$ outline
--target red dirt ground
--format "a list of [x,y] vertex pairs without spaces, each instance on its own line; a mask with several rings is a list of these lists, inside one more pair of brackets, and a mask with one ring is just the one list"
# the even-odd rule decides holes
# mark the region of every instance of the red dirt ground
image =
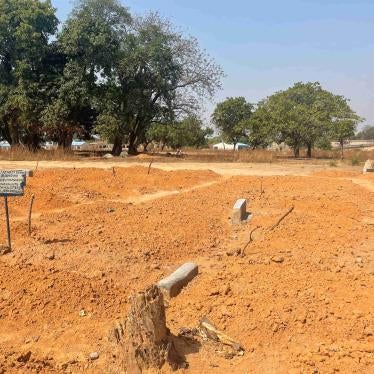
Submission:
[[[181,327],[196,327],[203,316],[207,316],[213,323],[244,346],[245,356],[228,358],[212,343],[191,344],[178,342],[189,363],[188,373],[371,373],[374,363],[374,251],[374,199],[369,187],[374,185],[374,177],[343,171],[323,171],[307,176],[221,176],[209,171],[161,171],[153,167],[149,176],[146,168],[135,167],[115,170],[83,169],[38,170],[33,178],[29,178],[25,198],[10,198],[13,252],[0,257],[0,373],[86,372],[97,373],[114,372],[116,362],[108,336],[114,322],[127,315],[129,295],[161,279],[185,261],[193,261],[199,264],[200,273],[167,307],[167,324],[176,336]],[[236,199],[244,197],[254,218],[236,228],[230,224],[231,209]],[[27,210],[31,194],[35,194],[32,237],[27,236]],[[272,232],[268,228],[293,204],[294,210]],[[250,230],[259,226],[243,258],[235,254],[248,243]],[[94,361],[88,359],[90,352],[99,352],[100,357]],[[2,229],[1,241],[5,244],[5,233]],[[161,372],[170,373],[166,365]]]

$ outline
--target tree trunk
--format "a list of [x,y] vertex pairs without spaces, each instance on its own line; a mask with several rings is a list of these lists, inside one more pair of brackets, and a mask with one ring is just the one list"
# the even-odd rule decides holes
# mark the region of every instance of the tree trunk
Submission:
[[297,147],[294,147],[294,156],[295,158],[299,158],[300,153],[300,149],[297,145]]
[[147,149],[149,145],[151,142],[144,142],[143,145],[143,151],[146,152],[147,152]]
[[341,158],[343,161],[344,157],[344,141],[340,141],[341,151]]
[[307,157],[310,158],[312,157],[312,144],[307,144]]
[[137,148],[136,143],[137,137],[135,132],[130,132],[129,137],[128,153],[132,155],[136,155],[138,152],[137,153]]
[[145,370],[150,369],[159,369],[168,361],[176,370],[184,361],[175,349],[170,332],[166,325],[166,319],[163,295],[159,288],[155,284],[143,292],[140,292],[132,296],[130,300],[131,305],[129,313],[124,325],[119,324],[112,332],[116,340],[120,345],[120,351],[119,364],[127,373],[140,374]]
[[20,136],[18,127],[17,125],[12,123],[10,127],[9,125],[10,139],[11,139],[10,143],[12,146],[16,145],[21,144],[20,140]]
[[40,147],[40,138],[38,134],[29,134],[26,138],[26,144],[29,150],[33,152],[37,151]]
[[122,137],[120,136],[116,136],[113,142],[112,155],[115,156],[120,156],[120,155],[122,152],[122,144],[123,146]]
[[59,137],[58,142],[58,147],[61,148],[61,146],[64,150],[72,148],[71,147],[72,142],[73,138],[73,135],[69,133],[64,133]]

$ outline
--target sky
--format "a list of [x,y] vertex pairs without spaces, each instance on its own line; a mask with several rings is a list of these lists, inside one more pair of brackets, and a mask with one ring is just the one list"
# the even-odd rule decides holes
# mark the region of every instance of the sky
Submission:
[[[285,89],[297,82],[318,81],[326,89],[350,99],[352,108],[367,121],[363,124],[374,124],[374,0],[228,0],[122,0],[123,5],[129,8],[131,13],[141,15],[151,10],[156,11],[167,18],[183,32],[198,39],[201,47],[209,53],[224,70],[223,88],[216,96],[213,103],[207,104],[206,113],[210,114],[216,103],[230,96],[244,96],[250,103],[255,103],[277,91]],[[64,22],[74,4],[68,0],[52,0],[60,20]]]

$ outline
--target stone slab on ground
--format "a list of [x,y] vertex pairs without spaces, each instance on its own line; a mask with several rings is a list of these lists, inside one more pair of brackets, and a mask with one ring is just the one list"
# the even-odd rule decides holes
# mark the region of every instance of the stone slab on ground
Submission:
[[367,160],[365,163],[363,170],[363,173],[374,172],[374,160]]
[[198,265],[194,263],[185,263],[177,269],[177,270],[167,277],[159,281],[157,285],[163,292],[165,294],[169,297],[174,297],[178,295],[181,291],[183,287],[187,285],[198,273]]
[[247,218],[247,214],[246,210],[247,204],[246,199],[238,199],[235,204],[233,208],[232,217],[232,223],[235,224],[239,224],[239,223]]

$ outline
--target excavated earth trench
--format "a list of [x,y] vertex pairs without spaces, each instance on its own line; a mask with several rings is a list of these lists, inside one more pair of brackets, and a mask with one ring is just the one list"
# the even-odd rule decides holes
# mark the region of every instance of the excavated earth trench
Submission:
[[[162,170],[155,164],[148,175],[147,166],[115,167],[69,167],[65,162],[64,167],[45,168],[41,165],[27,184],[24,197],[10,199],[13,252],[0,257],[0,373],[86,372],[91,373],[115,372],[116,362],[109,337],[114,322],[127,314],[129,296],[164,277],[186,261],[197,262],[200,274],[167,305],[167,323],[175,337],[182,328],[197,326],[202,317],[206,316],[219,328],[246,348],[243,356],[226,357],[213,343],[179,339],[178,347],[189,364],[186,373],[371,373],[374,365],[374,250],[374,175],[362,175],[356,170],[276,166],[270,167],[251,166],[235,165],[227,172],[217,166],[191,166],[191,170]],[[231,226],[231,209],[237,198],[246,198],[253,218],[240,226]],[[32,235],[28,236],[27,213],[32,194],[35,198],[32,220]],[[268,230],[292,205],[295,209],[273,230]],[[6,242],[4,217],[0,217],[1,243]],[[249,240],[250,232],[258,226],[244,255],[240,255]],[[4,163],[4,167],[22,167],[28,165]],[[100,355],[94,361],[88,357],[93,351]],[[168,374],[171,370],[166,364],[161,371]]]

